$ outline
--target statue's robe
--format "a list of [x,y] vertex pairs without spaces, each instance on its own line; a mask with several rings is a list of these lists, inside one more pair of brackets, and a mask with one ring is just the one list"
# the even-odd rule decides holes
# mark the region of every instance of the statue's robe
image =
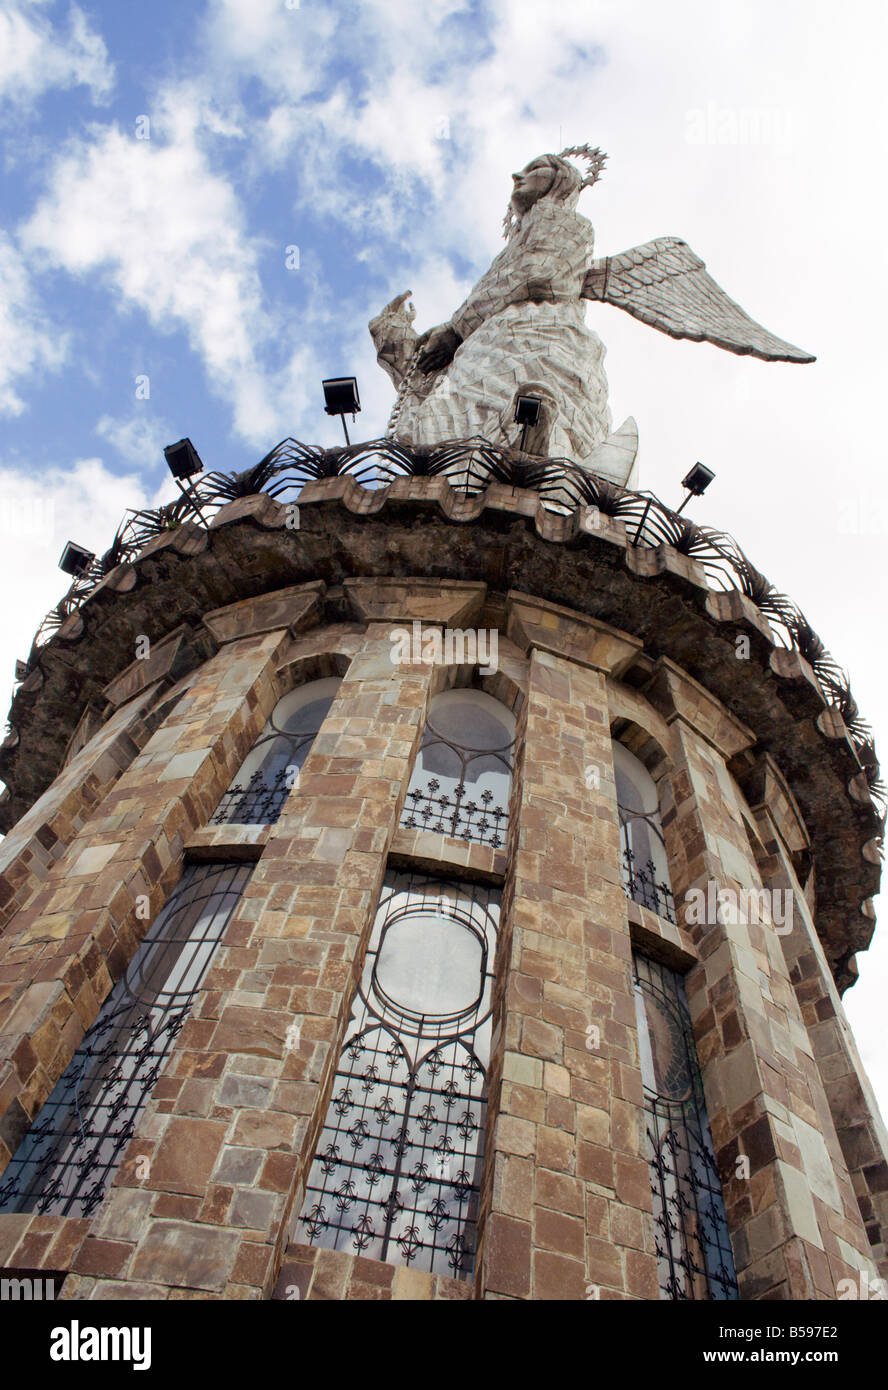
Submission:
[[[412,445],[479,435],[499,445],[515,445],[521,431],[513,421],[516,395],[525,393],[543,398],[542,422],[526,443],[532,452],[581,461],[608,435],[611,425],[603,363],[605,349],[599,337],[585,326],[586,305],[580,294],[593,257],[594,232],[590,222],[565,205],[543,197],[523,217],[517,230],[450,321],[463,340],[449,366],[427,379],[417,372],[402,402],[397,436]],[[398,386],[417,338],[404,312],[382,315],[370,325],[381,363]]]

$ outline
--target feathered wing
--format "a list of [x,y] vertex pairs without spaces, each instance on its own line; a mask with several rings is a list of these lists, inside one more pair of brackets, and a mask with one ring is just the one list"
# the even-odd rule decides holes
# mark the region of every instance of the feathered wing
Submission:
[[581,295],[616,305],[645,323],[674,337],[708,342],[737,354],[750,354],[767,361],[814,362],[815,357],[768,332],[727,295],[705,269],[705,264],[682,239],[664,236],[614,256],[595,261],[587,273]]

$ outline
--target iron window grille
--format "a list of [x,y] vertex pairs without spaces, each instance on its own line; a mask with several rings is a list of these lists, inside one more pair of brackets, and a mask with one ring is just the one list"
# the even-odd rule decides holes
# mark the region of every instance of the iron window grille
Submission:
[[[623,884],[626,896],[644,906],[671,923],[676,923],[674,897],[668,885],[663,881],[658,882],[656,867],[651,857],[639,865],[637,858],[631,847],[630,833],[623,821],[621,808],[621,835]],[[653,824],[652,830],[659,836],[659,829]]]
[[226,792],[210,821],[214,825],[226,824],[263,825],[276,823],[295,782],[286,765],[275,772],[256,770],[246,782],[235,782]]
[[301,770],[333,701],[339,682],[338,678],[325,678],[297,688],[279,701],[266,725],[210,820],[210,824],[266,825],[276,823],[291,790],[296,786]]
[[435,698],[431,707],[401,817],[401,826],[444,834],[449,837],[499,848],[505,847],[508,827],[508,806],[515,742],[512,712],[491,697],[473,690],[456,690]]
[[474,1267],[486,1104],[486,1069],[489,1057],[491,992],[499,915],[500,893],[476,885],[439,882],[403,874],[387,875],[331,1094],[326,1120],[309,1176],[297,1239],[453,1277],[469,1277]]
[[633,957],[636,1006],[644,1097],[645,1123],[655,1227],[655,1244],[661,1297],[672,1300],[735,1300],[739,1297],[721,1184],[713,1147],[690,1015],[681,975],[637,953]]
[[165,1065],[252,871],[250,864],[187,866],[178,885],[150,929],[15,1153],[0,1182],[0,1211],[90,1217],[100,1204]]

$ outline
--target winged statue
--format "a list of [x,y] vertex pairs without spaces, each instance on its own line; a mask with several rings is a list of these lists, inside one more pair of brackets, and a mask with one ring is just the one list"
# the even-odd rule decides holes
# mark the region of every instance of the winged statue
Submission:
[[[534,396],[541,402],[537,422],[524,438],[528,453],[569,458],[624,485],[631,480],[638,440],[633,418],[612,432],[602,341],[586,324],[585,300],[611,303],[671,337],[709,342],[726,350],[771,361],[809,363],[816,358],[764,329],[721,289],[694,251],[678,237],[661,237],[614,256],[593,258],[594,229],[575,209],[581,192],[599,179],[606,157],[600,149],[584,145],[537,157],[512,177],[513,189],[504,221],[505,246],[448,322],[419,335],[410,290],[395,297],[369,325],[379,361],[399,391],[389,431],[413,446],[478,436],[503,446],[516,444],[515,406],[518,396]],[[585,163],[582,172],[571,159]]]

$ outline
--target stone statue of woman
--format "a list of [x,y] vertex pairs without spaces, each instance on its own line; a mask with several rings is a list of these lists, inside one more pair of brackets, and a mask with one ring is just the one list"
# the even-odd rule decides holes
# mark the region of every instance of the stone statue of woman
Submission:
[[[379,360],[399,390],[394,433],[407,444],[424,445],[479,436],[495,444],[515,447],[521,428],[514,423],[517,396],[532,396],[541,402],[538,419],[523,443],[527,453],[568,458],[625,485],[629,480],[638,442],[633,419],[611,434],[603,343],[585,324],[585,299],[610,301],[671,336],[706,340],[736,353],[750,353],[766,360],[813,362],[812,356],[769,334],[723,292],[688,245],[677,238],[659,238],[615,257],[593,260],[594,231],[590,222],[575,210],[581,191],[599,179],[606,156],[585,145],[537,157],[513,177],[513,191],[503,226],[507,244],[449,321],[419,336],[413,328],[412,290],[396,296],[369,325]],[[572,156],[584,159],[585,175],[568,159]]]

